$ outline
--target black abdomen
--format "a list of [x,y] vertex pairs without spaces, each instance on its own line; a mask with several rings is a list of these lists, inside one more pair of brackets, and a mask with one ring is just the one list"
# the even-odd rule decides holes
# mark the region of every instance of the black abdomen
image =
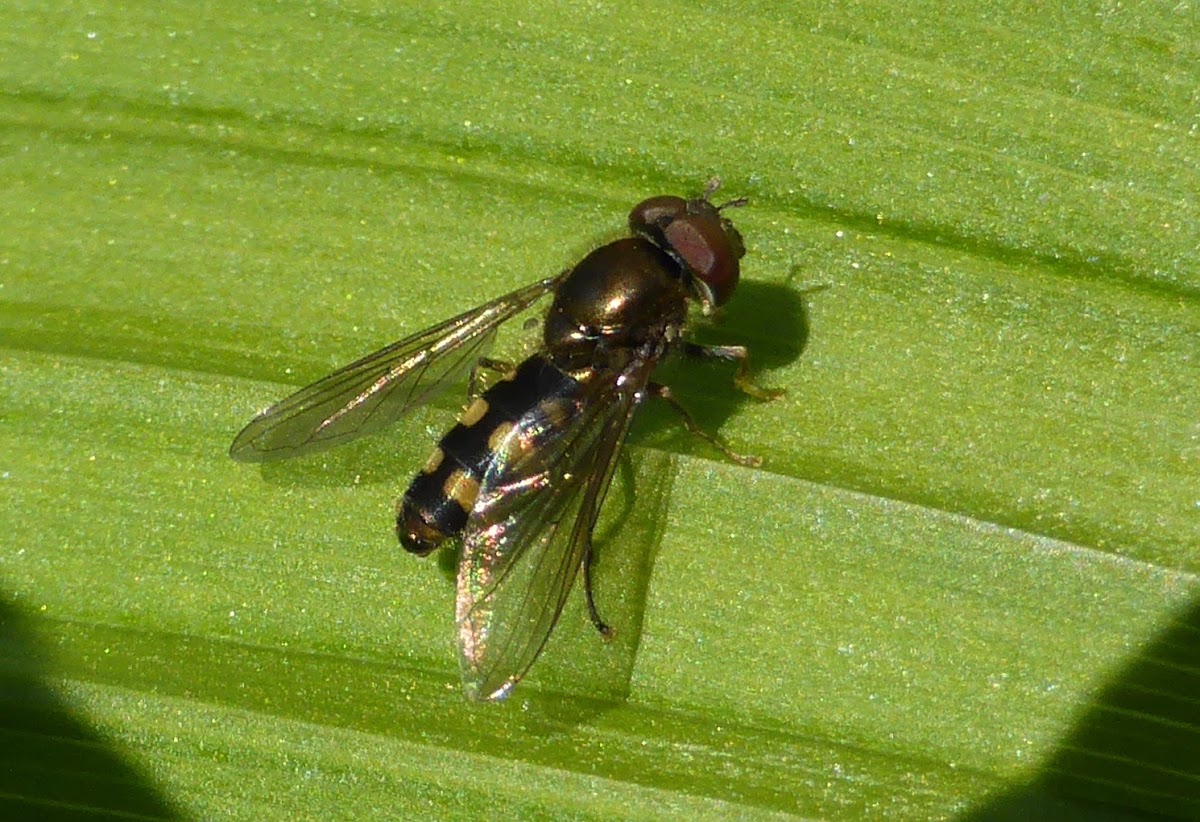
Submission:
[[564,408],[560,400],[577,395],[579,383],[538,353],[527,359],[512,373],[476,398],[461,415],[457,424],[445,434],[398,504],[396,526],[399,539],[405,550],[421,555],[428,554],[445,541],[461,533],[478,496],[482,479],[495,458],[496,450],[516,424],[541,409]]

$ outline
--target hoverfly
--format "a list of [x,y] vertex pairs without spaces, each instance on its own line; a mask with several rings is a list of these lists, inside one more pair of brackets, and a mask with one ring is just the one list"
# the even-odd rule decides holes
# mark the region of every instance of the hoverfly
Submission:
[[[376,431],[430,400],[449,385],[487,366],[503,372],[502,377],[470,402],[397,503],[396,532],[405,550],[424,556],[454,537],[463,543],[457,575],[456,614],[461,667],[467,696],[481,700],[504,699],[536,660],[558,619],[577,574],[582,571],[589,616],[602,635],[611,636],[593,601],[590,573],[593,531],[634,411],[648,395],[661,398],[680,415],[685,425],[739,464],[758,466],[759,458],[736,454],[699,428],[666,387],[650,380],[657,365],[670,351],[739,361],[734,384],[757,398],[770,399],[780,393],[754,387],[747,378],[748,352],[741,346],[703,347],[681,339],[689,304],[696,301],[706,315],[729,300],[736,286],[745,245],[723,210],[745,203],[744,199],[713,206],[714,180],[700,197],[656,196],[635,204],[629,216],[630,236],[599,247],[568,271],[521,288],[373,353],[294,393],[255,417],[235,438],[229,453],[236,461],[265,462],[319,451]],[[543,324],[540,349],[512,369],[485,358],[498,327],[549,293],[554,297]]]

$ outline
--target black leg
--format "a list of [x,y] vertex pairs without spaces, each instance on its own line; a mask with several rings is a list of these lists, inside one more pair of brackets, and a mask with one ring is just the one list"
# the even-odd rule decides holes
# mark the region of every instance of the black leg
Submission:
[[515,370],[515,366],[509,362],[481,356],[471,370],[468,385],[468,399],[478,396],[480,385],[479,373],[485,370],[500,373],[509,373]]
[[777,399],[785,393],[783,389],[767,389],[754,384],[749,377],[749,350],[743,346],[706,346],[685,342],[683,348],[685,355],[698,358],[719,359],[738,362],[738,367],[732,380],[737,388],[755,399],[766,401]]
[[687,411],[678,401],[667,386],[656,383],[649,383],[648,388],[654,395],[663,400],[680,415],[686,428],[693,434],[698,436],[718,449],[730,460],[744,466],[751,467],[759,467],[762,463],[761,458],[751,455],[743,455],[733,451],[714,436],[699,426]]
[[593,552],[589,536],[589,544],[584,556],[583,569],[585,595],[589,616],[593,624],[605,640],[611,640],[615,631],[601,619],[593,595],[591,571]]

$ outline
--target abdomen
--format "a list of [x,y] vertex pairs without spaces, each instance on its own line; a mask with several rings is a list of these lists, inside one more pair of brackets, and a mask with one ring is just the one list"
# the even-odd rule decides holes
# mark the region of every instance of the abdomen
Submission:
[[578,395],[579,383],[539,353],[527,359],[512,373],[476,398],[460,416],[458,423],[445,435],[397,505],[397,534],[405,550],[421,555],[428,554],[446,540],[458,536],[466,526],[469,515],[479,494],[480,483],[494,459],[497,448],[516,424],[540,407],[568,407],[560,400]]

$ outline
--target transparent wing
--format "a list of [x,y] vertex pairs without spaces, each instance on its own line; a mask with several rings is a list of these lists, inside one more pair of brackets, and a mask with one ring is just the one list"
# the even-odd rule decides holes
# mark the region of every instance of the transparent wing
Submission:
[[[460,658],[466,690],[471,699],[503,699],[536,660],[559,617],[576,576],[590,547],[593,529],[631,418],[654,363],[640,363],[628,372],[589,387],[572,402],[565,428],[548,426],[540,408],[528,415],[509,433],[481,484],[480,496],[466,527],[457,583],[457,612]],[[561,419],[561,407],[553,415]]]
[[517,290],[367,356],[294,393],[255,417],[236,437],[230,448],[230,456],[239,461],[262,462],[284,459],[339,445],[383,428],[407,412],[433,399],[441,390],[468,372],[488,349],[500,324],[522,311],[558,284],[562,274]]

